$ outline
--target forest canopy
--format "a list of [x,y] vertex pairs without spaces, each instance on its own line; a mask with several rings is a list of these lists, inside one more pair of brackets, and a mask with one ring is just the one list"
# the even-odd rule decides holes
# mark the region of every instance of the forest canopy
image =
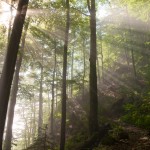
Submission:
[[82,150],[86,149],[95,150],[103,149],[110,150],[119,150],[125,148],[126,150],[135,149],[150,149],[150,48],[150,5],[149,0],[84,0],[80,1],[76,0],[0,0],[0,104],[0,150]]

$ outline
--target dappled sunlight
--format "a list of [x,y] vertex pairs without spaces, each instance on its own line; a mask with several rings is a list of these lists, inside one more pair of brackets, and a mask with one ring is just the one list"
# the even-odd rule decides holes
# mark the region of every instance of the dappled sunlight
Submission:
[[[124,122],[148,129],[150,120],[149,112],[150,86],[150,53],[149,49],[150,43],[149,37],[150,19],[145,19],[150,11],[150,6],[148,3],[144,4],[136,0],[129,0],[95,1],[96,5],[91,7],[94,1],[90,0],[90,5],[87,4],[88,1],[67,1],[55,0],[51,1],[47,0],[29,0],[29,5],[24,23],[19,28],[20,22],[16,29],[12,23],[15,17],[17,1],[13,7],[11,13],[11,5],[1,1],[0,14],[0,28],[2,32],[0,36],[0,51],[1,57],[5,58],[4,52],[7,54],[6,50],[11,40],[13,49],[10,49],[11,55],[4,61],[0,59],[1,64],[6,63],[8,58],[13,58],[13,53],[17,59],[14,68],[8,68],[8,70],[14,70],[13,78],[9,88],[10,96],[11,102],[17,101],[9,109],[12,113],[8,116],[8,120],[13,113],[13,109],[15,109],[13,128],[13,136],[12,141],[13,150],[30,149],[46,150],[51,149],[58,149],[62,139],[66,141],[65,150],[92,149],[102,149],[108,146],[110,149],[121,150],[119,148],[115,149],[115,147],[125,145],[125,147],[134,148],[128,131]],[[139,8],[141,3],[142,9],[147,9],[141,14],[133,10]],[[17,40],[12,38],[20,32],[20,44]],[[18,54],[14,51],[18,43]],[[22,14],[18,20],[24,18]],[[12,36],[9,36],[7,32],[11,32]],[[9,77],[10,73],[4,77]],[[124,130],[128,132],[124,135]],[[96,8],[96,17],[94,12]],[[119,120],[117,123],[113,120]],[[121,135],[123,131],[123,140]],[[26,5],[22,5],[21,9]],[[10,66],[6,64],[6,67]]]

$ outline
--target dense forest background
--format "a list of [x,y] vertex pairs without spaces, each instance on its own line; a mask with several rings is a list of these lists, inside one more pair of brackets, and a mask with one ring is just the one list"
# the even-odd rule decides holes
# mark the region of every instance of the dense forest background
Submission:
[[150,5],[149,0],[81,0],[83,1],[72,0],[0,0],[0,71],[1,75],[0,84],[0,150],[82,150],[86,149],[93,150],[129,150],[133,149],[142,150],[150,150],[150,57]]

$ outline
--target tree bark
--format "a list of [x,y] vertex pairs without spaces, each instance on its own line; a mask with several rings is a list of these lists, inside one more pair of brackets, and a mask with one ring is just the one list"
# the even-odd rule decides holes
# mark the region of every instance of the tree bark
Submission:
[[14,71],[15,67],[18,50],[22,32],[23,27],[26,14],[28,3],[29,0],[20,0],[18,4],[17,13],[14,22],[11,36],[10,37],[9,43],[8,45],[7,52],[3,68],[0,83],[0,122],[1,120],[0,127],[0,150],[2,149],[2,145],[4,128],[5,124],[6,116],[8,105],[9,98],[11,86],[13,78]]
[[64,47],[63,62],[63,76],[62,91],[62,110],[61,125],[61,130],[60,145],[60,150],[65,150],[65,142],[66,126],[66,97],[67,99],[66,92],[66,80],[67,64],[67,57],[68,45],[69,35],[70,19],[70,9],[69,0],[66,0],[66,24],[65,39]]
[[[90,83],[90,104],[89,125],[89,129],[90,135],[92,135],[96,132],[98,131],[98,104],[97,87],[97,81],[96,64],[97,53],[96,38],[96,13],[95,4],[95,0],[91,0],[91,2],[89,2],[89,0],[87,0],[88,2],[88,6],[90,13],[90,33],[91,31],[90,38],[90,79],[89,77]],[[90,5],[91,3],[91,7]]]

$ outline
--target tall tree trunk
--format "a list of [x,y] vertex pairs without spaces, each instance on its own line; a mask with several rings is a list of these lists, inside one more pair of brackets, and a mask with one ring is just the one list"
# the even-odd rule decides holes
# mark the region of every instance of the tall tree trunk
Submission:
[[55,132],[53,132],[54,118],[54,109],[55,95],[55,81],[56,67],[56,41],[55,43],[54,56],[54,62],[53,75],[52,88],[52,98],[51,111],[51,132],[52,138],[54,136],[53,133]]
[[91,31],[90,40],[90,80],[90,106],[89,123],[89,129],[90,135],[92,135],[96,132],[98,131],[98,104],[97,87],[97,81],[96,64],[97,53],[96,46],[96,15],[95,4],[95,0],[90,0],[92,1],[87,0],[88,4],[88,6],[90,13],[90,33]]
[[85,39],[83,39],[83,80],[82,78],[83,82],[82,80],[83,87],[82,92],[82,101],[84,99],[85,91],[85,79],[86,69],[85,71],[86,67],[85,68],[86,63],[85,50]]
[[42,135],[42,131],[43,119],[43,52],[42,54],[42,63],[40,63],[40,67],[41,71],[40,76],[40,82],[39,97],[39,111],[38,126],[38,136],[40,137]]
[[[71,55],[71,80],[73,80],[73,77],[74,73],[73,75],[74,71],[74,51],[76,42],[74,42],[74,43]],[[72,99],[73,93],[73,83],[71,81],[71,92],[70,93]],[[74,34],[74,39],[75,37],[75,32]]]
[[34,142],[34,140],[36,132],[37,125],[36,122],[36,103],[34,99],[33,106],[33,133],[32,137],[33,137],[32,141]]
[[[136,79],[137,75],[135,63],[135,60],[133,48],[133,42],[134,41],[130,41],[131,45],[131,57],[132,61],[133,71],[134,79]],[[127,7],[126,6],[127,17],[129,25],[129,33],[131,40],[132,40],[133,36],[132,38],[132,33],[131,24],[130,17],[129,16]]]
[[8,45],[7,52],[3,68],[0,83],[0,123],[0,150],[2,149],[3,134],[4,130],[5,123],[7,110],[9,98],[12,81],[15,68],[16,60],[18,51],[23,27],[26,14],[28,4],[28,0],[20,0],[18,4],[17,13],[14,22],[11,36],[10,37],[9,43]]
[[[71,56],[72,54],[71,58],[72,56],[71,61],[71,80],[73,80],[73,76],[74,64],[74,48],[73,48],[72,52]],[[71,81],[71,92],[70,93],[72,99],[73,96],[73,83]]]
[[9,105],[8,116],[8,120],[6,130],[6,134],[4,146],[4,150],[11,150],[11,146],[12,134],[12,128],[14,115],[14,111],[16,102],[17,93],[18,89],[19,77],[20,67],[21,67],[24,50],[25,44],[26,35],[28,27],[29,21],[28,21],[25,27],[24,34],[22,38],[22,46],[21,44],[20,54],[16,63],[16,69],[14,77],[13,84],[12,88],[10,101]]
[[25,131],[24,136],[24,149],[26,149],[28,145],[27,140],[27,127],[25,123],[25,128],[24,133]]
[[23,149],[26,149],[28,145],[27,138],[27,125],[24,111],[24,107],[22,107],[22,116],[24,120],[25,127],[24,134],[24,146],[25,148]]
[[56,67],[56,81],[57,79],[55,88],[56,90],[56,109],[57,111],[58,101],[58,79],[57,75],[58,77],[57,72],[57,64]]
[[100,37],[101,40],[100,47],[101,60],[102,70],[101,68],[101,73],[102,81],[104,81],[104,64],[103,51],[103,46],[102,39],[103,41],[102,37],[102,33],[99,34],[101,34]]
[[70,7],[69,0],[66,0],[66,24],[65,39],[64,47],[63,62],[63,76],[62,91],[62,110],[61,125],[61,130],[60,145],[60,150],[65,150],[65,142],[66,126],[66,97],[67,99],[66,92],[66,79],[67,63],[67,57],[68,45],[69,35],[70,19]]
[[[131,71],[130,70],[130,69],[128,57],[128,53],[127,49],[124,50],[125,54],[126,62],[128,67],[128,71]],[[128,73],[129,73],[130,72],[128,72]]]
[[51,111],[51,105],[50,94],[50,90],[51,89],[47,88],[48,101],[48,112],[50,115]]
[[99,59],[97,54],[97,70],[98,82],[100,86],[100,83],[101,79],[100,74],[100,70],[101,72],[100,68]]
[[[133,70],[134,77],[136,80],[137,75],[136,70],[135,61],[133,47],[131,50],[131,56],[132,60]],[[133,46],[133,45],[132,44],[132,46]]]

